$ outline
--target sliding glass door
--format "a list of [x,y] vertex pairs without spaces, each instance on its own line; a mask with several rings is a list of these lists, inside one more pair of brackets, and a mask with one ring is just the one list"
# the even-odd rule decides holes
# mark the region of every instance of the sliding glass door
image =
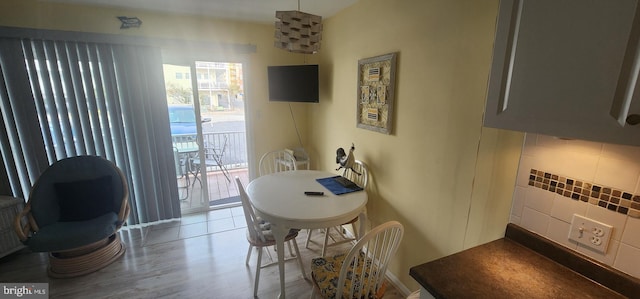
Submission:
[[180,203],[183,214],[239,204],[237,191],[233,179],[236,175],[248,182],[246,133],[245,126],[242,64],[238,63],[195,61],[189,65],[164,64],[164,71],[167,100]]

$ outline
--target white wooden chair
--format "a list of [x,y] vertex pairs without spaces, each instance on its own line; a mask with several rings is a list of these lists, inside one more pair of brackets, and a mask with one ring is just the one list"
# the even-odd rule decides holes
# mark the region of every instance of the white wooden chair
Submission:
[[310,168],[310,158],[308,154],[304,148],[302,147],[297,147],[293,149],[293,154],[296,161],[296,165],[297,169],[304,169],[309,170]]
[[[256,266],[256,271],[254,285],[254,297],[256,297],[259,284],[260,269],[277,263],[277,261],[262,265],[262,256],[263,250],[269,251],[267,247],[275,245],[275,240],[270,228],[270,224],[256,216],[247,194],[239,178],[235,177],[236,182],[240,196],[247,226],[247,239],[249,246],[245,263],[248,267],[252,251],[255,246],[258,250],[258,256]],[[297,259],[302,275],[305,276],[303,263],[300,255],[298,246],[295,239],[299,230],[292,229],[285,238],[285,242],[288,242],[291,257],[285,260]],[[291,242],[295,250],[295,256],[291,251]]]
[[261,158],[259,164],[259,174],[260,176],[268,174],[273,173],[284,171],[290,171],[297,170],[296,161],[294,156],[290,153],[284,150],[275,150],[277,151],[266,152]]
[[[322,256],[325,256],[327,247],[336,245],[357,240],[358,238],[358,231],[354,224],[358,220],[358,216],[350,221],[339,226],[326,228],[324,238],[322,250]],[[343,176],[347,178],[362,188],[366,191],[368,184],[368,168],[366,164],[359,160],[354,160],[353,170],[348,169],[343,172]],[[342,231],[342,225],[351,225],[354,236],[354,238],[348,238]],[[332,240],[335,242],[329,243],[330,233],[331,229],[336,230],[343,240]],[[308,248],[313,230],[309,230],[305,244],[305,248]]]
[[360,239],[349,252],[329,257],[321,257],[312,259],[311,268],[312,278],[314,285],[311,295],[313,299],[318,292],[324,298],[382,298],[386,289],[385,274],[389,263],[396,251],[402,239],[404,231],[403,225],[396,221],[389,221],[374,228]]

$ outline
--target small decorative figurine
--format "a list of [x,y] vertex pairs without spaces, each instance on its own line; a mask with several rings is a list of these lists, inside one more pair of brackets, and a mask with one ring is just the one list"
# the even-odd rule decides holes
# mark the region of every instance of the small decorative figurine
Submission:
[[355,162],[354,154],[353,153],[355,149],[355,147],[353,143],[350,149],[348,156],[343,148],[338,148],[336,152],[336,162],[340,165],[336,170],[336,171],[341,169],[343,168],[345,169],[343,175],[345,174],[347,170],[350,170],[359,175],[361,175],[361,173],[359,173],[352,168]]
[[118,16],[117,18],[122,22],[120,29],[137,28],[141,26],[142,22],[138,17],[134,17]]

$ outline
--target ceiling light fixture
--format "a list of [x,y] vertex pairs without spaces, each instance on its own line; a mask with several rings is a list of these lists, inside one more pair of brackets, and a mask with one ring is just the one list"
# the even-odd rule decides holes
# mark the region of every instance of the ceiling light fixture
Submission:
[[300,0],[298,0],[298,10],[294,11],[276,11],[275,34],[275,47],[292,52],[310,54],[317,53],[320,48],[322,25],[322,17],[306,13],[300,11]]

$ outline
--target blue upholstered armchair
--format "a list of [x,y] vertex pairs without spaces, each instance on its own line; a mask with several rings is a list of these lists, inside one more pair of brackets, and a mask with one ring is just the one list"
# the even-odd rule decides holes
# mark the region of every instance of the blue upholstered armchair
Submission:
[[46,169],[38,179],[32,189],[25,208],[15,219],[15,229],[20,240],[31,250],[37,252],[49,252],[49,267],[48,272],[50,276],[59,278],[80,276],[96,271],[110,264],[122,256],[125,250],[116,233],[126,220],[129,213],[127,181],[122,172],[115,164],[99,156],[78,156],[57,161]]

